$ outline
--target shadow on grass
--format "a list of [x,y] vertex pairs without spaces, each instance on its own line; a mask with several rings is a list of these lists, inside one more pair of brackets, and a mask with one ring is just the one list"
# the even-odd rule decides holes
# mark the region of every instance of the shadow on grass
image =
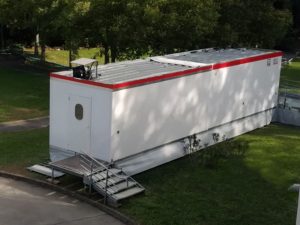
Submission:
[[[183,158],[141,174],[134,177],[146,187],[146,192],[145,196],[136,197],[125,202],[121,210],[136,219],[143,224],[178,224],[233,225],[237,224],[242,225],[294,225],[295,221],[297,198],[296,194],[287,192],[288,185],[297,182],[300,175],[300,154],[295,152],[300,144],[300,129],[283,126],[273,125],[242,136],[234,140],[235,144],[246,146],[245,155],[234,155],[220,160],[217,166],[212,169],[201,165],[199,154],[195,152],[194,156]],[[290,139],[280,136],[286,134]]]
[[44,61],[46,62],[42,61],[33,54],[25,52],[21,56],[17,55],[18,56],[12,55],[0,55],[0,67],[5,68],[12,69],[27,72],[29,72],[33,74],[43,75],[47,75],[48,77],[49,72],[66,70],[70,68],[67,67],[56,63]]

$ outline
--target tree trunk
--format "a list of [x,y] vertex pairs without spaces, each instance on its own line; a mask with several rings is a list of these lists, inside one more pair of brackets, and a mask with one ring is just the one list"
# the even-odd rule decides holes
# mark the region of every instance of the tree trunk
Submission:
[[71,69],[72,65],[71,63],[72,59],[72,50],[70,47],[69,52],[69,66]]
[[46,60],[46,47],[45,43],[42,42],[41,45],[41,59],[44,63]]
[[104,45],[104,56],[105,58],[104,63],[107,64],[109,63],[109,47],[106,45]]
[[39,46],[39,36],[38,32],[35,36],[34,49],[34,55],[37,57],[39,54],[39,48],[38,50]]
[[77,55],[78,55],[78,48],[76,42],[70,41],[69,44],[69,65],[70,69],[72,67],[71,62],[71,61],[75,60]]
[[1,45],[1,49],[4,49],[4,29],[2,23],[0,26],[0,31]]
[[113,64],[116,60],[116,48],[115,47],[111,47],[111,61]]

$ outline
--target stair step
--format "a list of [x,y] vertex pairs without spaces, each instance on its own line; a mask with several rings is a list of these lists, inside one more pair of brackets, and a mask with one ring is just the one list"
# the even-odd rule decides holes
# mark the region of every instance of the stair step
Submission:
[[124,191],[120,192],[116,194],[111,195],[112,198],[116,199],[116,201],[118,201],[129,197],[135,195],[144,191],[146,189],[138,187],[134,187],[129,189],[128,189]]
[[123,190],[131,188],[136,185],[136,182],[130,181],[126,182],[128,181],[124,181],[108,188],[107,191],[112,194],[114,194],[118,192],[123,191]]
[[[83,154],[84,155],[80,155],[81,159],[81,163],[82,169],[86,171],[83,177],[84,184],[88,185],[92,184],[94,190],[104,196],[108,196],[108,201],[115,204],[120,200],[127,198],[145,191],[145,189],[141,186],[132,178],[123,173],[121,169],[113,168],[108,169],[111,165],[93,158]],[[91,166],[94,167],[91,172]]]
[[[114,174],[118,174],[122,171],[120,169],[112,168],[113,169],[109,169],[108,173],[108,177],[110,177],[114,175]],[[107,175],[107,171],[102,171],[104,172],[99,172],[99,173],[92,175],[95,176],[97,178],[103,180],[101,179],[106,179]]]
[[[102,180],[105,180],[106,178],[106,171],[104,171],[93,175],[92,177],[94,181],[94,182],[98,182]],[[109,172],[108,174],[108,178],[112,177],[116,177],[113,175],[115,174],[117,174],[122,177],[123,175],[118,174],[118,173],[122,172],[120,171],[122,170],[112,169],[115,170],[114,174],[113,173]],[[124,176],[126,178],[128,176]]]
[[[129,177],[124,175],[119,175],[118,177],[114,176],[109,178],[107,184],[108,186],[112,186],[116,184],[121,182],[122,181],[126,180]],[[95,185],[99,185],[101,187],[105,187],[106,183],[106,179],[102,179],[97,181],[93,184]]]

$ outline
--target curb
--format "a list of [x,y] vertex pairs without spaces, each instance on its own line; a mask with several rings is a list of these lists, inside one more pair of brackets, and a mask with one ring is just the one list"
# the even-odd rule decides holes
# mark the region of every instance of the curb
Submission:
[[47,182],[32,178],[20,175],[7,172],[0,170],[0,177],[8,178],[29,183],[35,185],[46,188],[65,194],[69,196],[77,199],[81,201],[89,204],[112,216],[127,225],[139,225],[139,224],[123,214],[118,211],[111,208],[103,204],[96,202],[73,191],[68,190],[65,188],[57,186]]

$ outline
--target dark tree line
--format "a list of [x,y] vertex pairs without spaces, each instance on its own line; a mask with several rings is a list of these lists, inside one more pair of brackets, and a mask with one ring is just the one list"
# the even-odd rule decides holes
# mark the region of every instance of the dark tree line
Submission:
[[75,57],[79,46],[99,46],[99,50],[105,57],[105,63],[113,62],[117,59],[134,58],[147,54],[159,54],[208,47],[248,47],[271,48],[277,47],[285,49],[298,48],[300,32],[300,0],[153,0],[17,0],[0,0],[0,31],[1,49],[16,43],[35,47],[36,55],[40,47],[41,60],[45,59],[46,46],[53,46],[62,45],[70,51],[70,59]]

